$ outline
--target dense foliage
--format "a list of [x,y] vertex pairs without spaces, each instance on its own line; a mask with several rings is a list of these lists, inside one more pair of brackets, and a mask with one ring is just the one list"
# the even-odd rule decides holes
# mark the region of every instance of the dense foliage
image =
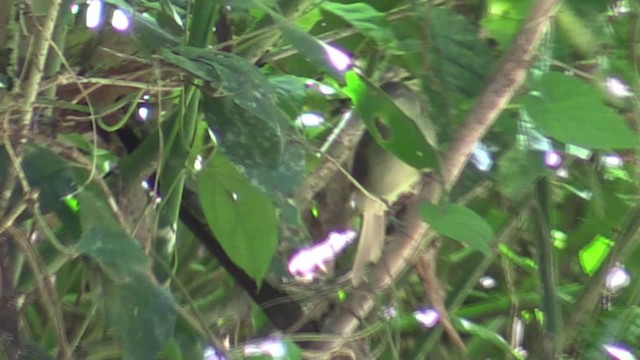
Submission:
[[[640,288],[638,187],[640,172],[636,159],[640,113],[637,102],[640,22],[639,0],[128,0],[0,0],[0,265],[0,359],[230,359],[234,358],[439,359],[553,359],[635,359],[640,352]],[[391,157],[422,171],[393,198],[375,199],[366,184],[399,176],[383,167],[372,180],[363,175]],[[378,234],[385,242],[381,254],[361,257],[369,245],[357,236],[364,223],[363,198],[384,205]],[[407,92],[417,108],[412,110],[388,85]],[[366,157],[367,146],[379,146],[379,155]],[[362,280],[352,279],[353,270],[363,271]]]

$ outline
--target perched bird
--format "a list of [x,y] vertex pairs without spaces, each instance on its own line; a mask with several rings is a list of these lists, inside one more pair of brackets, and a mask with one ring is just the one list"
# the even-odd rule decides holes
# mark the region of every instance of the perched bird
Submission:
[[[362,217],[359,243],[352,271],[352,283],[357,286],[364,278],[366,265],[370,262],[376,263],[381,258],[386,230],[386,215],[387,205],[391,205],[402,195],[408,192],[420,179],[422,171],[407,164],[383,148],[369,135],[365,134],[360,142],[354,165],[354,175],[370,195],[357,190],[356,203]],[[421,97],[405,83],[399,82],[387,82],[380,87],[408,117],[412,119],[423,134],[425,138],[432,146],[436,147],[436,133],[433,124],[428,117],[426,107]]]

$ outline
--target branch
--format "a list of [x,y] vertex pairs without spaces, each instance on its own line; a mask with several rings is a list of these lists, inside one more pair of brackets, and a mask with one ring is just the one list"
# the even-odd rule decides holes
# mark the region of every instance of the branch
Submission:
[[[441,195],[444,189],[451,189],[458,179],[475,145],[489,129],[524,81],[536,48],[560,0],[538,0],[534,4],[511,48],[505,55],[499,66],[454,139],[443,160],[442,182],[430,181],[408,205],[407,213],[403,220],[406,225],[405,231],[396,235],[382,259],[373,269],[372,291],[357,290],[343,308],[330,314],[323,332],[343,335],[351,333],[357,328],[360,319],[367,315],[374,307],[376,295],[381,291],[389,289],[399,276],[407,269],[415,255],[423,249],[427,239],[433,234],[421,219],[418,209],[421,201],[433,201]],[[343,343],[344,336],[338,336],[334,340],[318,344],[325,350],[336,349]]]

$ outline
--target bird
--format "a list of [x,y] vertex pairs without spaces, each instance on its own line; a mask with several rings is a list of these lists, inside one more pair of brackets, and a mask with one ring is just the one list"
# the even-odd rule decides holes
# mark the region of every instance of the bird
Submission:
[[[354,164],[354,175],[361,185],[368,193],[356,189],[355,199],[357,208],[361,215],[361,224],[359,241],[351,273],[351,279],[354,286],[360,285],[365,278],[366,266],[370,263],[376,263],[381,257],[386,231],[386,213],[388,205],[392,204],[401,196],[409,191],[419,181],[424,170],[420,170],[407,164],[390,152],[386,150],[375,141],[371,135],[365,134],[358,147]],[[399,81],[392,81],[381,84],[380,88],[409,118],[413,120],[429,144],[435,148],[437,143],[436,132],[433,122],[429,119],[426,105],[421,96],[411,86]],[[383,138],[385,130],[379,129]]]

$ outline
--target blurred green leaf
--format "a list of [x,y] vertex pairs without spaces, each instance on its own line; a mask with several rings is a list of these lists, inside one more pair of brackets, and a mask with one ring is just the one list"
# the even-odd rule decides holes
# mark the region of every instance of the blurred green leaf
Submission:
[[430,203],[426,202],[421,204],[420,211],[423,220],[433,228],[437,233],[463,243],[473,249],[486,254],[490,252],[490,247],[494,237],[493,229],[490,226],[484,219],[472,210],[460,204],[450,204],[445,207],[440,207]]
[[613,241],[602,236],[596,236],[593,240],[581,249],[578,255],[581,267],[584,273],[591,276],[597,271],[609,252],[614,243]]
[[379,46],[384,46],[387,51],[398,52],[398,41],[395,37],[390,24],[386,21],[384,13],[379,12],[368,4],[361,2],[349,4],[344,4],[336,2],[327,1],[322,4],[322,9],[330,12],[342,18],[366,36],[371,38],[377,42]]
[[[347,86],[344,90],[352,100],[359,115],[376,141],[383,147],[411,166],[420,169],[439,169],[436,149],[429,144],[416,124],[419,119],[412,119],[402,111],[388,95],[353,71],[349,71],[346,75]],[[376,118],[384,123],[389,130],[389,136],[383,139],[379,132]]]
[[615,111],[604,104],[604,100],[598,89],[575,77],[555,72],[544,75],[533,87],[538,93],[525,96],[521,101],[528,114],[540,130],[545,134],[563,142],[594,149],[603,149],[607,150],[635,148],[638,144],[637,136],[627,127],[623,118]]
[[226,252],[233,261],[260,284],[268,269],[277,246],[278,240],[278,220],[275,207],[268,197],[247,179],[237,167],[222,155],[216,154],[209,160],[205,166],[197,175],[197,189],[206,219],[212,231],[219,241]]
[[176,308],[172,296],[166,291],[150,281],[146,275],[137,274],[124,283],[106,280],[103,284],[105,313],[107,322],[115,328],[119,340],[122,345],[125,360],[151,360],[156,359],[156,354],[162,349],[173,334],[176,318]]
[[505,196],[512,199],[517,200],[529,193],[535,180],[540,176],[544,175],[546,171],[541,154],[536,152],[521,150],[514,146],[504,154],[499,160],[497,178],[499,191]]
[[113,280],[121,282],[130,281],[140,274],[144,273],[149,264],[148,259],[137,240],[132,238],[120,230],[112,228],[92,228],[84,233],[81,237],[75,249],[81,254],[88,256],[99,265],[102,270],[110,276]]
[[332,76],[338,79],[341,79],[343,75],[332,63],[327,49],[328,45],[320,41],[308,33],[300,30],[293,25],[283,24],[281,28],[284,39],[290,43],[301,55],[307,61],[319,69],[323,70]]

